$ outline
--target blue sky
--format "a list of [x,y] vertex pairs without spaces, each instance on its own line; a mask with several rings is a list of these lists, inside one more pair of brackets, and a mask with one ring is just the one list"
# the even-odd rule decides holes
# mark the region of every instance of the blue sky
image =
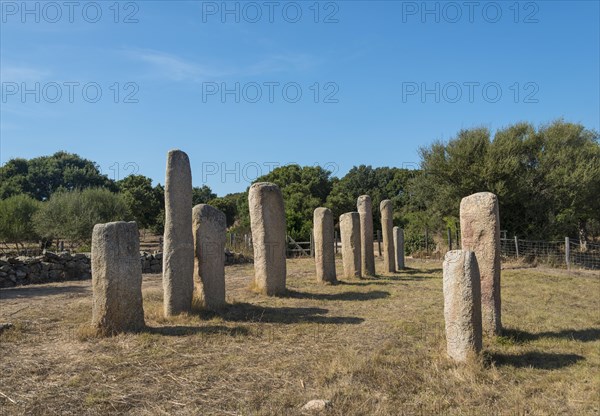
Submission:
[[166,151],[178,147],[190,155],[194,185],[208,185],[220,195],[244,190],[256,175],[283,164],[322,165],[341,177],[354,165],[413,167],[419,163],[417,148],[438,139],[451,139],[460,129],[484,125],[492,130],[523,120],[539,125],[561,117],[598,131],[600,122],[600,2],[477,2],[472,7],[462,2],[341,1],[337,2],[204,2],[200,1],[76,2],[66,7],[63,2],[27,2],[2,1],[0,77],[2,82],[0,164],[14,157],[29,158],[65,150],[96,161],[104,173],[119,179],[135,171],[163,184]]

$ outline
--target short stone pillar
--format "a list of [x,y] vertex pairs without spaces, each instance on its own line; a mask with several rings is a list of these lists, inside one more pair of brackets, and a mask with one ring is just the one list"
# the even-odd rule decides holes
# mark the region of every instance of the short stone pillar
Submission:
[[397,270],[402,270],[405,268],[405,264],[404,259],[405,261],[404,238],[404,230],[396,226],[393,229],[393,239],[395,251],[395,262]]
[[334,283],[337,281],[335,263],[334,238],[334,224],[332,212],[327,208],[319,207],[314,210],[313,219],[313,228],[315,251],[316,277],[318,282],[325,283]]
[[393,273],[396,271],[394,259],[395,255],[393,237],[393,205],[391,200],[383,200],[380,204],[381,221],[383,240],[383,248],[384,270],[389,273]]
[[254,267],[255,271],[254,290],[269,295],[277,295],[284,294],[286,290],[286,222],[283,197],[281,191],[278,186],[272,183],[263,182],[253,184],[249,190],[249,207],[254,255]]
[[225,254],[226,232],[226,217],[223,212],[207,204],[198,204],[192,210],[195,261],[194,266],[194,278],[196,289],[196,293],[205,308],[214,310],[222,307],[226,304],[225,297]]
[[164,313],[167,317],[191,310],[194,286],[193,276],[194,268],[194,251],[192,225],[192,179],[189,159],[187,154],[179,150],[172,150],[168,152],[164,196],[165,194],[165,217],[163,251],[163,278],[164,300]]
[[481,280],[482,313],[483,331],[489,335],[499,335],[502,329],[501,320],[501,289],[500,285],[501,275],[499,207],[496,195],[488,192],[480,192],[462,199],[460,206],[461,248],[475,252],[477,259]]
[[361,245],[360,228],[360,216],[358,212],[350,212],[350,213],[341,214],[339,223],[340,227],[340,234],[342,246],[342,256],[344,273],[344,277],[349,278],[358,277],[358,278],[362,277]]
[[145,327],[142,294],[142,273],[140,257],[138,228],[136,222],[112,222],[94,225],[92,236],[91,253],[92,283],[93,291],[92,325],[100,334],[111,335],[119,332],[138,331]]
[[370,196],[366,195],[358,196],[357,203],[357,210],[360,216],[361,242],[361,264],[363,273],[368,276],[375,276],[374,240],[374,238],[372,204]]
[[447,354],[456,361],[464,362],[480,353],[482,346],[482,333],[480,279],[475,252],[461,250],[455,250],[447,253],[443,263],[443,283],[445,327],[447,346]]

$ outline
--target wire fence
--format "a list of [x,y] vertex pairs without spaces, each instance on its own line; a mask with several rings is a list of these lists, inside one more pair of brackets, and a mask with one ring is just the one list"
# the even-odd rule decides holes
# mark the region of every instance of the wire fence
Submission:
[[[567,238],[560,241],[545,241],[508,238],[505,232],[500,240],[501,255],[504,261],[517,260],[529,263],[540,263],[555,267],[576,267],[593,270],[600,270],[600,244],[588,242],[583,245],[579,240]],[[445,240],[434,242],[429,233],[406,235],[405,242],[406,254],[418,258],[431,258],[442,259],[446,250],[460,248],[460,233],[448,233]],[[226,249],[232,252],[243,254],[249,257],[253,256],[252,238],[250,233],[236,233],[228,232],[226,240]],[[314,242],[312,237],[307,241],[297,241],[287,235],[286,257],[310,257],[314,255]],[[0,255],[39,256],[45,251],[37,244],[32,244],[16,249],[5,244],[0,246]],[[381,231],[377,230],[373,237],[375,251],[381,256],[382,237]],[[335,254],[341,253],[341,243],[338,230],[334,237]],[[162,247],[162,237],[152,242],[152,247],[156,246],[154,251],[160,251]],[[62,244],[57,243],[57,251],[69,250]]]
[[520,239],[516,238],[501,238],[501,254],[504,259],[520,259],[526,262],[539,262],[555,267],[564,267],[569,268],[574,266],[587,269],[600,270],[600,244],[588,243],[582,245],[580,241],[567,238],[562,241],[540,241]]
[[[252,238],[251,233],[238,233],[228,232],[226,235],[226,249],[232,252],[240,253],[251,257],[253,255]],[[299,241],[288,235],[286,237],[286,257],[290,258],[299,257],[314,257],[314,240],[312,235],[310,235],[309,241]],[[375,250],[378,250],[380,257],[382,240],[381,232],[376,232],[373,238]],[[335,230],[334,237],[334,249],[336,254],[341,253],[341,244],[339,232]]]
[[[253,257],[253,252],[252,237],[250,233],[242,233],[228,232],[226,235],[226,243],[225,248],[232,252],[243,254],[246,256]],[[313,255],[314,249],[312,239],[309,241],[297,241],[288,235],[286,238],[286,257],[292,258],[293,257],[309,257]]]

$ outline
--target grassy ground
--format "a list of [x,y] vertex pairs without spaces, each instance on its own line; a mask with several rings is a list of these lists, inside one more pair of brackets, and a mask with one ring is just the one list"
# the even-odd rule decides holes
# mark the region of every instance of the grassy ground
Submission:
[[465,367],[456,366],[445,357],[441,264],[434,262],[409,262],[405,272],[373,279],[345,281],[335,286],[315,285],[312,259],[288,260],[288,297],[270,298],[248,292],[253,270],[251,265],[226,267],[229,307],[216,316],[200,312],[167,320],[162,317],[162,294],[160,276],[144,275],[144,305],[148,331],[102,339],[86,338],[84,329],[91,316],[91,281],[69,282],[0,290],[0,322],[12,321],[16,326],[0,335],[0,414],[23,414],[242,415],[301,414],[300,407],[311,399],[328,399],[332,404],[325,414],[338,415],[573,415],[600,414],[600,275],[589,273],[570,273],[547,269],[504,269],[502,278],[504,336],[485,340],[482,361]]

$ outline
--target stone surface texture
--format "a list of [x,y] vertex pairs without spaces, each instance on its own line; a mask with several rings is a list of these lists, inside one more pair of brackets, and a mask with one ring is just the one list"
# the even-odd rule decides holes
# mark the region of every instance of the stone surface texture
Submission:
[[374,238],[373,222],[372,203],[370,196],[366,195],[358,196],[357,203],[357,210],[360,215],[361,239],[361,264],[364,275],[371,276],[375,276]]
[[189,159],[186,153],[179,150],[168,151],[165,184],[165,219],[163,249],[163,270],[164,312],[165,316],[170,316],[191,310],[194,285],[193,277],[194,267],[194,251],[192,225],[192,179]]
[[335,283],[337,280],[336,276],[334,238],[334,222],[332,212],[327,208],[320,207],[315,209],[313,216],[313,226],[316,272],[317,281],[323,283]]
[[342,255],[344,274],[346,278],[362,277],[362,272],[360,226],[360,216],[358,212],[351,212],[340,215],[340,233],[342,248]]
[[202,302],[204,307],[208,309],[218,309],[226,305],[225,271],[226,217],[224,213],[212,206],[205,204],[198,204],[192,210],[195,261],[194,262],[194,273],[195,289],[198,297]]
[[478,355],[482,347],[482,335],[480,277],[475,254],[471,251],[455,250],[446,254],[443,265],[443,282],[445,326],[448,355],[457,362],[465,362]]
[[501,287],[500,231],[498,198],[493,193],[481,192],[469,196],[462,199],[460,207],[461,249],[472,251],[476,254],[481,280],[482,316],[484,333],[491,335],[499,335],[502,329],[501,320]]
[[380,204],[381,221],[382,229],[383,250],[384,270],[389,273],[393,273],[396,271],[395,262],[395,254],[393,238],[393,204],[391,200],[383,200]]
[[136,222],[113,222],[104,224],[98,224],[93,228],[91,254],[93,299],[92,314],[92,326],[101,333],[109,335],[121,332],[138,331],[144,328],[144,315],[142,295],[142,272],[139,254],[139,236]]
[[397,227],[393,227],[393,234],[394,238],[393,238],[395,253],[395,262],[396,268],[399,272],[405,268],[404,233],[404,229]]
[[284,294],[286,290],[286,222],[283,197],[281,191],[278,186],[272,183],[263,182],[253,184],[250,188],[248,196],[254,255],[254,263],[255,273],[254,286],[255,290],[268,295],[277,295]]

